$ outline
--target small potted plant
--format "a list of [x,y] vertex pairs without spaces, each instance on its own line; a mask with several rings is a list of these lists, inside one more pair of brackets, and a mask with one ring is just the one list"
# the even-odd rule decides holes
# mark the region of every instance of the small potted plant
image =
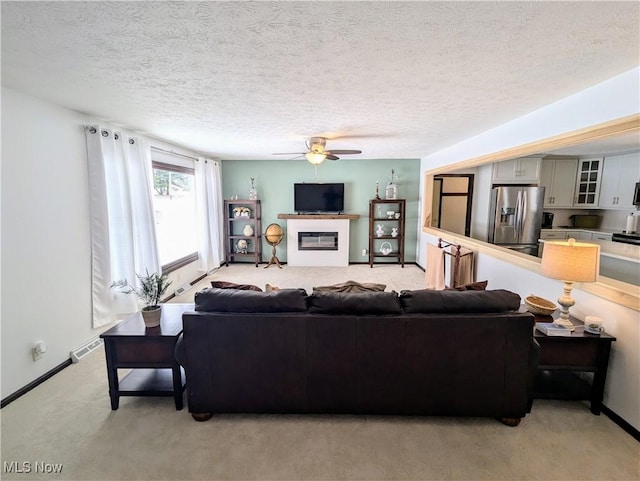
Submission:
[[141,310],[144,322],[146,327],[155,327],[160,325],[161,311],[160,301],[162,297],[171,283],[168,279],[167,275],[162,275],[158,273],[154,273],[150,274],[147,269],[146,275],[136,275],[140,285],[137,287],[130,284],[125,280],[112,283],[112,287],[124,288],[128,288],[125,293],[129,294],[134,293],[143,302],[144,306]]

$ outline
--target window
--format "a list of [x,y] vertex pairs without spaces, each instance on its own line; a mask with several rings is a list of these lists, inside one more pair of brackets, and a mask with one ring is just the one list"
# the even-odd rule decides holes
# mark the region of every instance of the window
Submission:
[[153,161],[153,181],[154,187],[153,198],[156,221],[156,231],[160,261],[164,274],[198,259],[197,249],[196,204],[194,169],[160,162]]

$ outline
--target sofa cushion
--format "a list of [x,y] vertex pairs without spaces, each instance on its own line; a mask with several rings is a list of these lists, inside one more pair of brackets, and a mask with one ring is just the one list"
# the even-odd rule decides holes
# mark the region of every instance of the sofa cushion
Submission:
[[486,290],[486,289],[488,282],[486,279],[485,281],[481,281],[470,283],[463,285],[455,287],[450,287],[443,289],[446,290],[456,290],[460,291],[473,290]]
[[309,312],[321,314],[353,314],[357,315],[372,314],[401,314],[402,310],[396,292],[358,292],[354,293],[344,292],[324,292],[320,291],[314,293],[307,298],[309,308]]
[[263,291],[258,286],[247,284],[239,284],[231,282],[223,281],[211,281],[212,288],[229,289],[248,290],[259,291]]
[[313,287],[313,292],[347,292],[352,293],[376,291],[384,291],[386,287],[386,284],[370,283],[360,283],[352,280],[342,283],[326,286]]
[[195,294],[195,311],[223,312],[256,313],[293,312],[303,312],[307,310],[306,299],[307,295],[305,289],[282,289],[277,291],[267,292],[247,290],[208,288]]
[[496,313],[519,310],[521,299],[518,294],[505,290],[468,290],[464,291],[450,290],[434,290],[425,289],[421,290],[404,290],[400,292],[399,300],[405,313]]

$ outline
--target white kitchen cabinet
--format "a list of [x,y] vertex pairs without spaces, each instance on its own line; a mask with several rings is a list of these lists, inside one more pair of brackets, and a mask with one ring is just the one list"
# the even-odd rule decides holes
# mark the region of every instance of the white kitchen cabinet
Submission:
[[573,205],[581,207],[593,207],[598,206],[601,179],[603,164],[603,158],[587,158],[585,159],[580,159],[578,163],[578,168]]
[[523,157],[500,162],[493,164],[492,177],[493,184],[502,184],[506,183],[519,184],[538,184],[540,180],[540,173],[542,160],[541,157]]
[[566,239],[566,231],[562,230],[563,231],[557,230],[550,231],[548,230],[542,230],[540,234],[540,239],[545,240],[562,240]]
[[633,153],[609,157],[604,158],[604,163],[600,190],[599,207],[609,209],[630,209],[635,210],[633,203],[633,195],[636,182],[640,181],[640,152]]
[[592,240],[592,233],[587,231],[583,231],[577,230],[579,231],[566,231],[566,238],[568,239],[572,238],[576,240]]
[[596,232],[592,233],[592,240],[599,240],[612,241],[612,234],[610,233],[594,233]]
[[540,185],[545,187],[544,208],[568,208],[573,207],[574,197],[574,192],[576,181],[578,165],[578,158],[561,158],[556,159],[543,159],[540,180]]
[[592,240],[594,239],[611,241],[612,237],[612,233],[601,233],[584,230],[545,230],[543,229],[540,234],[540,239],[545,240],[565,240],[571,238],[578,240]]

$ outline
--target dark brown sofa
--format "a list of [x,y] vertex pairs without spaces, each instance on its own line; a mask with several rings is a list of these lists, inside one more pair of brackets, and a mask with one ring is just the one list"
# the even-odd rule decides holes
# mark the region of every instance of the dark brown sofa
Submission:
[[186,371],[188,407],[195,420],[207,420],[215,413],[352,413],[410,415],[491,416],[515,426],[530,410],[532,381],[537,364],[538,348],[533,338],[534,317],[530,314],[517,312],[521,297],[508,291],[418,291],[351,293],[318,292],[308,296],[303,289],[287,289],[271,292],[222,289],[207,289],[196,294],[194,311],[183,314],[183,335],[176,347],[176,356]]

